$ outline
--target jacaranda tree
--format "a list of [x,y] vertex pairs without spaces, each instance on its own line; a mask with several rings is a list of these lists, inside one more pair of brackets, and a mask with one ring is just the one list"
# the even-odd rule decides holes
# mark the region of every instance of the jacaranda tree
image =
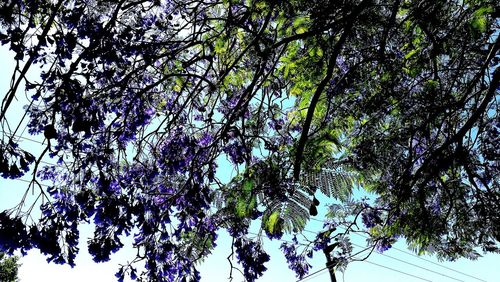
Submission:
[[[370,235],[372,246],[384,251],[400,236],[419,252],[430,252],[449,259],[478,256],[477,251],[497,252],[500,239],[500,193],[499,47],[500,8],[495,0],[339,0],[249,0],[193,1],[171,0],[56,0],[9,0],[0,2],[0,42],[10,49],[17,63],[1,105],[0,172],[4,178],[31,177],[30,190],[39,192],[36,202],[0,212],[0,251],[9,253],[37,248],[51,261],[73,265],[79,239],[78,224],[92,220],[95,225],[94,237],[87,243],[96,263],[104,261],[123,246],[119,235],[133,236],[137,257],[118,271],[118,280],[126,276],[154,281],[199,280],[196,264],[216,246],[218,229],[228,229],[238,260],[248,281],[253,281],[263,274],[269,256],[258,238],[300,233],[311,216],[318,215],[316,193],[321,192],[330,198],[327,224],[307,246],[299,249],[296,237],[281,247],[292,269],[301,277],[310,269],[306,259],[319,250],[328,255],[331,268],[344,266],[350,258],[349,232],[363,231]],[[24,125],[32,135],[42,135],[45,139],[40,155],[17,142]],[[7,115],[21,94],[29,99],[20,124],[10,124]],[[226,159],[238,173],[230,182],[219,180],[218,168]],[[352,200],[350,191],[357,186],[377,195],[376,201]],[[262,222],[257,239],[247,237],[251,221]],[[30,218],[31,207],[41,205],[42,218]],[[26,74],[31,70],[40,71],[40,78],[32,81]],[[137,273],[134,263],[145,263],[145,273]],[[58,165],[45,165],[42,160],[51,160]]]

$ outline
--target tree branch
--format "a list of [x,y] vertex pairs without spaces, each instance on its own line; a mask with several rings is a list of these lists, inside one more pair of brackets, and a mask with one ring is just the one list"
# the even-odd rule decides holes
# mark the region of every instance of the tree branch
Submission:
[[363,10],[365,6],[372,1],[368,0],[369,1],[364,1],[354,9],[350,16],[352,20],[347,22],[343,32],[340,38],[335,45],[332,54],[329,59],[327,72],[325,76],[318,86],[311,100],[304,123],[299,141],[297,147],[295,158],[293,175],[295,180],[298,181],[300,176],[301,166],[304,151],[312,121],[316,107],[322,92],[323,92],[327,84],[332,78],[335,64],[344,44],[349,36],[353,27],[357,17]]

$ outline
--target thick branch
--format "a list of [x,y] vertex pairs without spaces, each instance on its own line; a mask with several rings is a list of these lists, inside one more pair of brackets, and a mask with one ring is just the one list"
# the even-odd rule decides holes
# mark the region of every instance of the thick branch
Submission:
[[380,44],[379,54],[380,60],[382,63],[385,59],[385,50],[389,34],[396,20],[396,16],[399,10],[401,0],[396,0],[391,11],[391,14],[388,25],[386,27],[382,36],[381,45]]
[[304,123],[299,141],[297,147],[295,158],[293,175],[295,180],[298,181],[300,176],[301,166],[304,151],[315,110],[320,97],[327,84],[333,78],[333,73],[337,58],[342,50],[343,46],[350,34],[357,16],[359,15],[368,1],[363,1],[351,14],[352,20],[346,23],[346,25],[340,38],[335,45],[327,66],[327,72],[325,76],[318,86],[311,100]]
[[469,118],[456,134],[455,134],[433,152],[423,165],[419,168],[415,174],[414,182],[429,164],[433,160],[441,154],[451,145],[456,142],[460,142],[467,132],[472,129],[473,126],[477,121],[486,111],[488,105],[494,97],[497,90],[500,86],[500,67],[497,67],[494,72],[488,91],[486,95],[477,109]]

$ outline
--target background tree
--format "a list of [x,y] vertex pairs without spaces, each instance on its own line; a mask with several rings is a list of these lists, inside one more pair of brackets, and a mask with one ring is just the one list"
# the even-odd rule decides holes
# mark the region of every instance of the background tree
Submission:
[[[20,178],[31,169],[32,180],[29,188],[40,192],[36,202],[0,212],[0,251],[39,249],[52,261],[73,265],[79,238],[77,225],[92,219],[97,227],[88,249],[98,263],[123,246],[118,236],[135,232],[134,246],[139,251],[136,259],[117,273],[119,280],[126,274],[137,278],[134,262],[145,261],[146,271],[141,275],[152,280],[199,279],[195,264],[215,247],[219,228],[228,229],[246,278],[252,282],[262,274],[269,258],[258,239],[250,240],[247,235],[251,220],[261,220],[261,235],[279,239],[285,233],[300,233],[310,216],[317,216],[317,190],[343,203],[330,205],[328,225],[300,254],[296,250],[297,241],[281,246],[291,266],[301,278],[309,270],[306,257],[314,251],[335,249],[334,262],[340,267],[349,261],[351,250],[348,235],[352,232],[367,232],[371,237],[371,247],[386,250],[397,237],[403,237],[420,252],[435,252],[444,257],[477,256],[475,248],[498,253],[498,127],[499,48],[498,31],[499,9],[495,1],[200,1],[11,1],[0,3],[1,41],[15,53],[17,64],[0,111],[2,130],[0,171],[5,178]],[[30,99],[21,123],[11,126],[5,115],[23,88]],[[16,141],[25,124],[30,134],[42,134],[45,138],[43,152],[36,156]],[[217,166],[225,157],[240,174],[226,184],[217,177]],[[377,202],[350,199],[352,187],[362,187],[378,194]],[[39,81],[30,81],[25,74],[36,65],[42,69]],[[43,217],[37,221],[29,217],[29,210],[41,203]],[[42,160],[48,156],[59,164],[45,167]],[[47,190],[41,185],[43,180],[51,184]],[[340,234],[337,228],[340,224],[347,228]]]
[[0,281],[10,282],[14,282],[18,281],[18,269],[20,265],[18,263],[18,257],[14,256],[9,257],[4,254],[5,253],[0,253]]

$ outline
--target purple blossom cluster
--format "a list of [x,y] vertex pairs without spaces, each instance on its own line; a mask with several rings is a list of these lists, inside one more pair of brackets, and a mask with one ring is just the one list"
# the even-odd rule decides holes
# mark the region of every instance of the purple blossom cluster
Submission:
[[396,237],[384,237],[382,238],[377,240],[376,243],[376,247],[377,251],[381,253],[386,251],[392,247],[396,240]]
[[238,261],[243,267],[245,277],[248,281],[252,282],[261,276],[268,269],[263,265],[270,260],[270,256],[263,250],[261,244],[257,242],[249,240],[242,237],[235,240],[234,246],[236,247],[236,252]]
[[10,178],[12,179],[19,178],[29,171],[29,165],[35,161],[35,157],[30,153],[19,148],[18,144],[11,140],[6,144],[0,141],[0,175],[4,178]]
[[190,162],[192,161],[195,156],[197,143],[195,139],[191,136],[185,133],[182,128],[173,131],[170,138],[164,142],[160,150],[161,158],[158,162],[159,168],[169,175],[181,174],[185,173],[190,166]]
[[306,260],[306,256],[312,257],[312,252],[303,252],[300,254],[297,253],[297,247],[298,243],[296,238],[294,236],[293,240],[293,244],[285,242],[281,244],[280,248],[285,256],[289,267],[292,270],[296,273],[297,278],[301,279],[308,273],[311,266]]
[[366,208],[362,213],[362,221],[364,225],[368,228],[371,228],[382,223],[383,223],[381,216],[381,212],[378,209],[374,208]]
[[244,163],[249,153],[249,151],[247,147],[239,141],[238,140],[234,140],[224,147],[223,151],[228,155],[231,162],[236,165]]

